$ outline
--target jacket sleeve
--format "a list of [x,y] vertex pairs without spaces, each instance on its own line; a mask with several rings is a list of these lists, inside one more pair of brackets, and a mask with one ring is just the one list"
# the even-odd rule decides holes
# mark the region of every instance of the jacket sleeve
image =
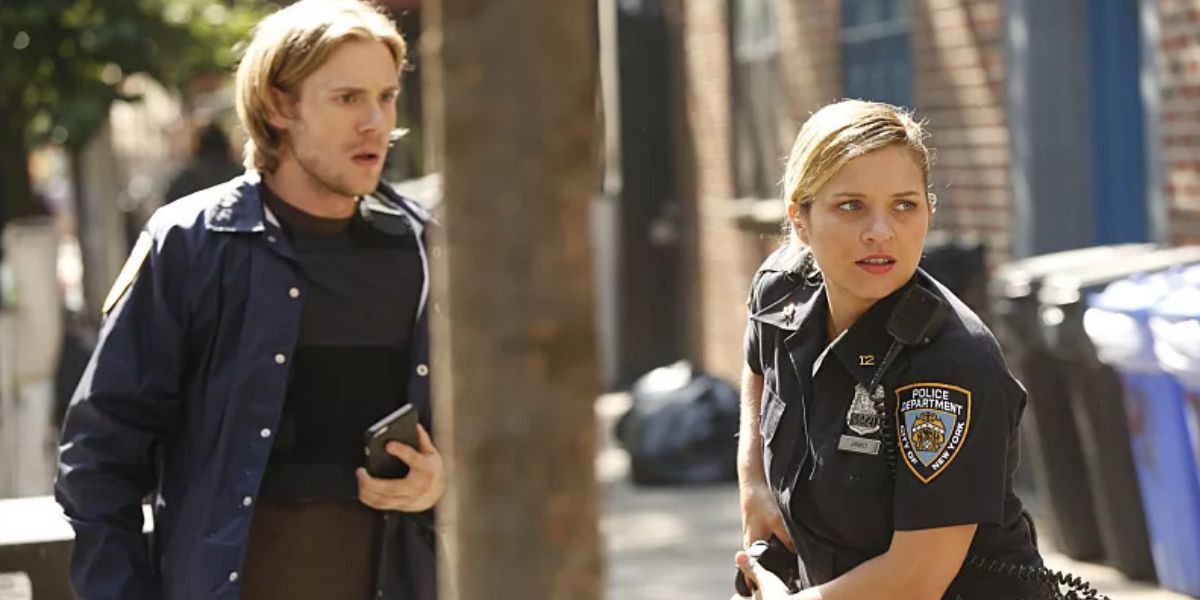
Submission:
[[181,240],[158,239],[144,230],[105,303],[105,315],[97,346],[73,396],[63,424],[55,494],[75,532],[70,571],[71,581],[80,599],[137,599],[162,597],[161,586],[143,536],[142,499],[158,484],[153,458],[157,445],[175,431],[179,413],[179,392],[184,324],[181,320],[187,259]]

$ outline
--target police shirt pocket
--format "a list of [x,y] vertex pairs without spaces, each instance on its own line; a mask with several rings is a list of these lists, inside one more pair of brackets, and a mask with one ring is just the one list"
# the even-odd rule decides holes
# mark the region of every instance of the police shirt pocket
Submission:
[[783,401],[770,387],[764,386],[760,417],[759,430],[764,446],[768,446],[772,442],[779,427],[785,407]]

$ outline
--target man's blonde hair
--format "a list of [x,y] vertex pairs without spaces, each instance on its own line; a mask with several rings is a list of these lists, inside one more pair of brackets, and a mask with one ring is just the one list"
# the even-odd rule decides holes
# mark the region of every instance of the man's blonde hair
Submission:
[[407,56],[406,43],[393,22],[378,7],[363,0],[301,0],[270,15],[258,24],[240,62],[236,76],[236,109],[247,138],[244,154],[245,167],[263,172],[273,172],[278,166],[283,137],[268,121],[271,110],[281,112],[271,89],[277,89],[288,94],[297,94],[302,81],[319,68],[340,45],[351,40],[380,41],[387,47],[396,63],[397,75],[404,68]]
[[[804,123],[791,150],[782,184],[783,198],[787,209],[794,203],[798,209],[807,209],[814,199],[815,194],[849,161],[870,152],[895,144],[905,145],[911,152],[914,160],[921,169],[923,182],[927,185],[933,156],[924,143],[926,132],[907,110],[886,103],[857,100],[844,100],[825,106],[815,113]],[[930,203],[934,202],[934,197],[929,195]]]

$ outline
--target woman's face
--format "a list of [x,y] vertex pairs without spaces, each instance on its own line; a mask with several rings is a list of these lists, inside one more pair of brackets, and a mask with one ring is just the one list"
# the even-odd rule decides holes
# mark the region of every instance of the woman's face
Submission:
[[811,247],[814,258],[822,273],[831,299],[862,310],[898,289],[912,277],[919,263],[931,216],[921,169],[907,147],[897,144],[876,150],[851,160],[817,192],[807,211],[799,210],[791,216],[802,241]]

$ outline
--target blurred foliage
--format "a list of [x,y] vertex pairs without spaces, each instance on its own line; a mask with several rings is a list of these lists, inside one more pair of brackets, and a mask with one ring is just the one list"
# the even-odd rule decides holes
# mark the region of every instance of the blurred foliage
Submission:
[[126,98],[120,94],[120,81],[133,73],[145,73],[166,86],[180,88],[196,76],[212,71],[231,72],[237,63],[239,43],[268,9],[265,0],[3,0],[0,4],[0,113],[11,126],[17,126],[27,148],[47,140],[78,151],[102,125],[114,100]]

